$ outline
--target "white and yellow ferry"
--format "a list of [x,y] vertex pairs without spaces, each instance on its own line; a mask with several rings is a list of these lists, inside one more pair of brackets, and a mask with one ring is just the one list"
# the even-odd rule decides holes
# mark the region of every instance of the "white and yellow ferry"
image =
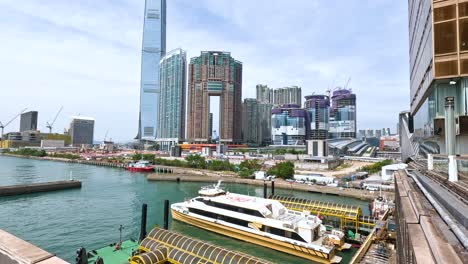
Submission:
[[270,248],[300,257],[323,263],[337,263],[341,262],[341,257],[335,255],[336,245],[341,243],[342,237],[341,231],[328,232],[319,217],[304,213],[287,210],[279,201],[226,192],[220,188],[219,183],[211,188],[204,187],[199,192],[201,196],[179,203],[171,204],[171,211],[173,219],[177,220],[211,231],[234,238]]

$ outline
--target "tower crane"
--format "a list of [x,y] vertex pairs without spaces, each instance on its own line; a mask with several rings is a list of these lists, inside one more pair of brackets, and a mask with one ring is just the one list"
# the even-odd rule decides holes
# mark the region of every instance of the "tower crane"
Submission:
[[4,129],[6,127],[12,122],[19,116],[27,110],[27,108],[24,108],[22,111],[17,114],[10,120],[4,124],[1,122],[0,121],[0,125],[1,133],[0,138],[3,139]]
[[63,106],[61,106],[61,107],[57,113],[56,114],[52,122],[50,124],[47,120],[46,125],[47,123],[46,127],[49,128],[49,134],[53,133],[52,132],[52,129],[55,122],[58,116],[62,110],[63,108]]

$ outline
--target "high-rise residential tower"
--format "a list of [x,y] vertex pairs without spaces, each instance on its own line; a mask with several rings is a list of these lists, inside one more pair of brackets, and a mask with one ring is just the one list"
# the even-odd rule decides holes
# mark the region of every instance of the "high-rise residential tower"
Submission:
[[261,84],[257,84],[256,87],[256,100],[260,103],[267,103],[272,104],[273,102],[273,89],[270,88],[266,85]]
[[160,100],[159,104],[157,130],[158,132],[156,140],[160,145],[162,150],[170,150],[171,146],[182,142],[185,137],[185,109],[186,77],[186,52],[179,48],[169,52],[160,60]]
[[258,136],[259,120],[260,122],[259,116],[258,105],[259,105],[257,100],[252,98],[246,98],[242,104],[242,127],[243,141],[244,143],[257,144],[259,143]]
[[159,67],[161,58],[165,55],[166,49],[166,0],[146,0],[145,5],[143,34],[141,64],[140,100],[139,119],[139,129],[137,138],[141,140],[154,140],[158,135],[158,114],[160,98],[160,80],[159,76],[160,72]]
[[20,117],[20,132],[27,131],[33,131],[37,130],[38,111],[30,111],[28,112],[22,113]]
[[347,89],[342,89],[340,88],[333,91],[331,99],[332,104],[330,111],[330,123],[329,134],[330,138],[356,138],[357,121],[356,120],[356,96],[351,90]]
[[242,140],[242,79],[242,63],[232,58],[230,52],[212,51],[203,51],[199,57],[192,57],[189,65],[187,119],[187,140],[193,142],[207,142],[211,136],[211,131],[208,132],[210,107],[210,96],[220,96],[220,102],[219,141],[229,143],[240,143]]
[[276,106],[287,104],[291,104],[302,105],[302,91],[301,87],[295,86],[289,86],[291,87],[286,87],[275,89],[274,88],[273,95],[273,104],[278,105]]

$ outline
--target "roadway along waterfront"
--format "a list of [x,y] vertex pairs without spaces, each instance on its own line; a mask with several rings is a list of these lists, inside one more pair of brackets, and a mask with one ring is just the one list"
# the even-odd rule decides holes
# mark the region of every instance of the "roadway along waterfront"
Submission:
[[[155,225],[163,225],[163,200],[168,199],[172,203],[196,196],[200,187],[207,184],[199,182],[188,182],[148,181],[143,174],[132,173],[119,169],[78,164],[0,156],[0,186],[63,180],[67,180],[72,170],[74,179],[82,181],[82,188],[46,193],[29,194],[17,196],[0,197],[0,228],[34,244],[74,264],[75,252],[78,247],[83,246],[88,250],[99,248],[119,239],[118,225],[124,225],[123,238],[138,238],[141,204],[148,203],[148,230]],[[305,260],[254,245],[242,242],[204,231],[182,223],[173,222],[170,229],[230,249],[244,252],[277,263],[311,263]],[[368,213],[368,203],[357,199],[335,196],[331,196],[280,189],[275,189],[278,195],[292,195],[303,198],[358,205],[363,209],[364,213]],[[226,184],[229,191],[259,196],[263,196],[263,187],[243,184]],[[344,263],[351,258],[350,253],[344,253]]]

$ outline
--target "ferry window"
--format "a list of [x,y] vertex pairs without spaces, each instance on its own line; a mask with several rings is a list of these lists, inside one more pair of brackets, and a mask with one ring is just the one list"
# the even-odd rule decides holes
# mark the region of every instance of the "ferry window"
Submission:
[[302,242],[306,242],[303,238],[296,233],[292,233],[292,239]]
[[292,235],[291,231],[285,231],[285,237],[287,238],[291,238],[292,236]]

